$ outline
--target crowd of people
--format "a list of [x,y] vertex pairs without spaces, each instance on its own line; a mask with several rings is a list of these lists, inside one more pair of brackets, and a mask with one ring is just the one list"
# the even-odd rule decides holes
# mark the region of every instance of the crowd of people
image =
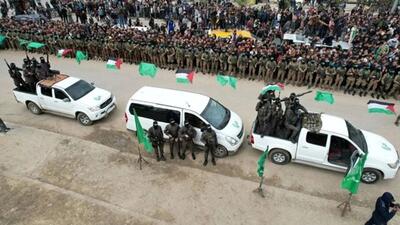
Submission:
[[[227,3],[193,4],[178,2],[173,4],[167,1],[70,1],[71,8],[76,16],[76,21],[64,20],[52,20],[46,23],[22,22],[6,18],[1,18],[0,33],[6,36],[5,48],[16,49],[24,49],[19,44],[19,39],[30,40],[45,43],[46,47],[40,53],[50,52],[54,54],[60,49],[80,50],[88,53],[89,59],[104,60],[111,58],[120,58],[129,63],[149,62],[166,69],[188,68],[207,74],[214,74],[218,73],[235,76],[239,78],[268,82],[277,81],[299,86],[304,85],[326,89],[342,90],[346,93],[363,96],[369,94],[377,98],[397,97],[400,90],[400,71],[399,50],[400,18],[399,14],[391,14],[387,11],[359,6],[347,14],[342,8],[335,6],[327,6],[284,9],[276,9],[267,5],[261,8],[239,7]],[[285,33],[303,34],[312,41],[308,44],[298,44],[282,39]],[[220,38],[214,35],[209,35],[208,29],[223,29],[232,28],[232,36],[228,38]],[[350,45],[350,49],[328,47],[332,40],[344,41]],[[123,9],[128,15],[123,19],[111,15],[112,9]],[[236,33],[240,29],[245,29],[253,33],[253,38],[243,38]],[[69,6],[59,1],[51,1],[52,5],[60,12],[60,8]],[[150,18],[149,27],[145,29],[137,29],[143,26],[141,16]],[[108,23],[101,22],[103,7],[105,12],[104,17],[110,17],[112,22]],[[79,10],[90,16],[88,20],[80,20]],[[160,24],[153,22],[156,17],[167,19],[165,23]],[[118,26],[122,19],[133,26]],[[139,16],[131,22],[131,16]],[[325,47],[318,47],[319,42]]]

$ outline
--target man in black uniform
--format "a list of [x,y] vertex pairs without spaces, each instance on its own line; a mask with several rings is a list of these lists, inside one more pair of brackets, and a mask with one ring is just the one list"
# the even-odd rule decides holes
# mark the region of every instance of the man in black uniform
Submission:
[[174,148],[176,142],[178,146],[178,155],[181,159],[182,158],[180,154],[179,138],[178,137],[180,127],[179,126],[175,121],[174,119],[170,119],[170,123],[165,127],[164,132],[169,138],[169,142],[170,148],[171,159],[174,159]]
[[181,157],[183,159],[185,159],[186,155],[186,151],[190,149],[192,155],[192,159],[195,160],[196,158],[194,152],[193,143],[193,139],[194,139],[196,135],[196,131],[195,130],[190,124],[188,121],[185,121],[185,122],[184,126],[180,129],[179,130],[179,140],[182,144],[182,150]]
[[13,63],[11,63],[9,68],[9,72],[10,76],[13,80],[16,87],[19,88],[23,88],[27,86],[25,82],[22,78],[22,74],[19,72],[23,70],[19,68]]
[[208,154],[211,153],[211,160],[214,166],[215,165],[216,165],[214,153],[215,150],[217,145],[217,137],[215,131],[213,131],[213,130],[209,124],[208,124],[205,129],[202,130],[203,134],[202,132],[201,140],[205,145],[206,149],[205,150],[205,155],[204,159],[203,166],[206,166],[208,163]]
[[162,128],[158,125],[157,121],[155,121],[154,120],[153,125],[148,131],[148,136],[150,140],[155,151],[156,157],[157,157],[157,161],[161,161],[160,160],[164,161],[166,160],[164,156],[164,149],[163,151],[164,144]]

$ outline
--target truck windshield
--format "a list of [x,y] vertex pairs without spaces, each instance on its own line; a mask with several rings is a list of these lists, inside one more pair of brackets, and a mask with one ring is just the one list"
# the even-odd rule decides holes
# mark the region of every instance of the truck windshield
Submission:
[[69,87],[65,89],[65,90],[73,100],[77,100],[81,98],[93,90],[95,87],[83,80],[79,80],[79,81],[75,83]]
[[363,134],[359,129],[355,128],[352,124],[347,121],[346,120],[346,125],[348,129],[349,137],[363,152],[367,153],[368,151],[367,143]]
[[220,130],[226,126],[230,119],[230,110],[227,109],[222,105],[218,102],[211,98],[210,99],[207,105],[201,114],[202,117],[206,120],[214,127]]

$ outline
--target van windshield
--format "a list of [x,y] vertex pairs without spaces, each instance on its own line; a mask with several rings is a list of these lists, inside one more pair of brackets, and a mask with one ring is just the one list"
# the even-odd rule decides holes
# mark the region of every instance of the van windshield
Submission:
[[365,153],[369,152],[368,151],[367,143],[363,134],[359,129],[355,128],[352,124],[347,121],[346,120],[346,125],[348,130],[349,136],[350,139]]
[[69,87],[64,90],[75,100],[75,101],[81,98],[90,92],[95,88],[94,86],[90,84],[85,81],[81,80],[80,80]]
[[220,130],[224,128],[228,123],[230,119],[230,111],[218,102],[211,98],[210,99],[207,105],[201,114],[201,116],[215,128]]

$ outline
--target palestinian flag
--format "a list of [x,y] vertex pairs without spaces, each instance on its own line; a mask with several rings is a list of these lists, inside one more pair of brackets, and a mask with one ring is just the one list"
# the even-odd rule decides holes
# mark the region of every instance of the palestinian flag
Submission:
[[284,84],[282,83],[277,83],[275,84],[271,84],[266,86],[261,90],[261,94],[265,94],[268,91],[280,91],[284,89]]
[[68,54],[72,52],[72,49],[60,49],[59,51],[58,49],[57,56],[59,58],[64,57]]
[[194,71],[183,69],[178,69],[176,72],[176,81],[177,83],[181,83],[185,84],[192,83],[194,76]]
[[114,60],[116,59],[110,59],[107,61],[106,68],[111,69],[120,69],[122,63],[122,59],[118,58],[119,59]]
[[368,101],[368,112],[371,113],[382,113],[390,115],[395,114],[394,103],[390,103],[373,100],[369,100],[371,101]]

